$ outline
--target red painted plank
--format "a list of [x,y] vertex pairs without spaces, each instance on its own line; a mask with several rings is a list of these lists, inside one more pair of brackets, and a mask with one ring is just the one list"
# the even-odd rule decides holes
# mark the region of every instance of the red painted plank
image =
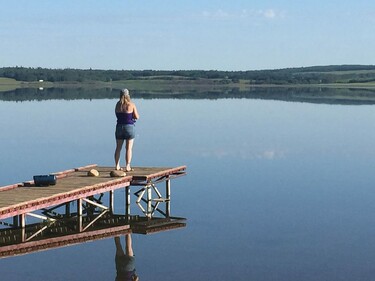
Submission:
[[3,191],[4,191],[12,189],[19,187],[22,187],[23,185],[23,183],[17,183],[15,184],[4,186],[0,188],[0,192]]

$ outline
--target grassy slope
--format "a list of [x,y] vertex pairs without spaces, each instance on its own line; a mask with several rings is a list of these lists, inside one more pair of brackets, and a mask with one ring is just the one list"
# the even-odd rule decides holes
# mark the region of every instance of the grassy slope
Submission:
[[0,77],[0,91],[6,91],[13,90],[19,87],[21,83],[20,82],[13,79],[8,78]]

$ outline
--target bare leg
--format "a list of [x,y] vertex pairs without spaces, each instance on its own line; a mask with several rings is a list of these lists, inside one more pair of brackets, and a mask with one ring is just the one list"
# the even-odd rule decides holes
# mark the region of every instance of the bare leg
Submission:
[[120,139],[116,139],[116,147],[114,156],[115,160],[115,168],[116,170],[120,170],[120,165],[119,163],[121,150],[124,142],[124,140]]
[[131,166],[132,154],[133,143],[134,139],[128,139],[130,140],[126,140],[126,171],[130,171],[131,170]]
[[126,234],[126,255],[130,256],[134,256],[133,250],[132,247],[132,241],[131,234]]
[[122,248],[121,242],[120,241],[120,237],[118,236],[114,238],[116,247],[116,256],[124,256],[125,254]]

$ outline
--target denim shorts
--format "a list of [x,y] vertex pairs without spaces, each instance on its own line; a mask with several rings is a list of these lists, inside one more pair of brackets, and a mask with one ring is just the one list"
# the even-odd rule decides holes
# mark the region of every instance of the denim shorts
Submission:
[[124,125],[120,124],[117,124],[116,127],[115,135],[116,139],[126,139],[124,140],[134,139],[135,137],[135,126],[131,124]]

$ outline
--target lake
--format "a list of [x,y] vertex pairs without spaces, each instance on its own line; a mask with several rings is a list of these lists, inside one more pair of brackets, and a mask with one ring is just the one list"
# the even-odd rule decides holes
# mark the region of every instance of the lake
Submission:
[[[258,281],[329,280],[373,280],[375,269],[375,225],[373,215],[375,208],[375,148],[375,108],[373,104],[313,103],[272,99],[244,98],[207,98],[203,99],[171,98],[157,99],[134,97],[141,117],[135,126],[137,130],[133,153],[133,166],[174,166],[187,165],[187,175],[172,181],[172,214],[187,218],[187,227],[150,235],[132,235],[137,270],[140,280],[254,280]],[[0,100],[0,186],[32,179],[33,175],[59,171],[88,164],[113,165],[115,116],[113,112],[117,98],[74,99]],[[116,280],[115,240],[111,238],[82,244],[8,258],[0,259],[0,280]]]

